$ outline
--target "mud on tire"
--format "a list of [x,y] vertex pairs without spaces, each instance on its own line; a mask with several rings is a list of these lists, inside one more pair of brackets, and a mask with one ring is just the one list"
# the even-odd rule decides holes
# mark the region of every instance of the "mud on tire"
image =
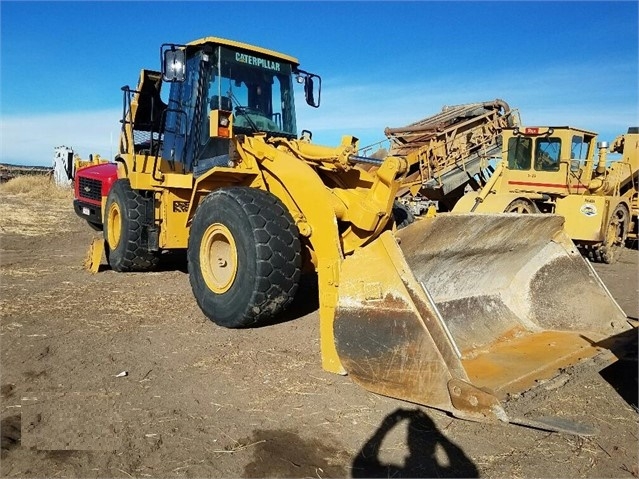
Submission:
[[218,325],[231,328],[254,326],[266,321],[283,311],[292,301],[298,288],[301,272],[301,249],[298,230],[289,212],[277,197],[268,192],[248,187],[229,187],[217,190],[207,196],[197,208],[190,230],[188,249],[188,266],[190,283],[198,305],[206,316]]
[[159,252],[148,252],[148,240],[145,222],[147,205],[144,199],[138,192],[133,190],[128,179],[119,179],[113,185],[107,198],[104,223],[103,227],[106,244],[106,253],[109,264],[113,270],[120,272],[149,271],[155,268],[159,262]]

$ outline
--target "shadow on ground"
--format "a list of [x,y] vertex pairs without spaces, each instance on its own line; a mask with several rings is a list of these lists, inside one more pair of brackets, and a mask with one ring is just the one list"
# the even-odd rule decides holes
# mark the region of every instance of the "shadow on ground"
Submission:
[[265,327],[290,321],[303,317],[317,310],[319,306],[319,288],[317,275],[313,273],[309,273],[301,276],[298,290],[290,306],[281,314],[277,315],[269,320],[260,323],[257,327]]
[[15,415],[3,419],[0,424],[1,436],[1,451],[0,458],[5,459],[8,453],[12,450],[20,446],[21,442],[21,415]]
[[[319,291],[317,273],[306,273],[301,276],[298,290],[290,306],[281,314],[277,315],[269,320],[262,322],[258,325],[250,326],[254,328],[266,327],[290,321],[300,318],[317,310],[319,306]],[[169,272],[178,271],[188,275],[188,263],[186,250],[173,250],[162,252],[159,264],[155,271],[158,272]],[[99,268],[99,272],[111,270],[110,266],[103,262]]]
[[[443,477],[479,477],[478,470],[475,465],[465,454],[462,449],[442,435],[430,418],[421,409],[409,410],[400,408],[387,416],[375,433],[365,444],[352,463],[352,478],[390,478],[403,477],[420,478]],[[403,421],[408,421],[408,430],[406,443],[409,454],[406,458],[403,465],[392,464],[382,462],[379,457],[382,442],[387,434]]]
[[306,439],[300,436],[297,431],[289,430],[255,430],[252,437],[239,442],[253,448],[253,460],[245,466],[243,477],[248,478],[288,478],[347,477],[347,471],[343,465],[347,460],[347,454],[335,440],[330,440],[325,437],[319,438]]
[[618,360],[614,363],[600,371],[601,377],[612,386],[615,390],[629,405],[637,410],[639,409],[639,365],[638,361],[639,339],[637,327],[636,326],[632,329],[619,335],[615,338],[619,343],[612,349]]

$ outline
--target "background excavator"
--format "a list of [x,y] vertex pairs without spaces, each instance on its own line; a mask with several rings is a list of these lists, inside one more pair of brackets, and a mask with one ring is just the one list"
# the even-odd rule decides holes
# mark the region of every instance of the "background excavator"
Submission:
[[[447,411],[458,417],[480,421],[523,422],[506,414],[502,400],[556,374],[558,369],[609,350],[611,339],[631,329],[625,315],[563,230],[563,218],[553,215],[445,215],[420,219],[398,230],[392,214],[396,196],[409,170],[409,163],[402,155],[376,159],[360,155],[357,138],[344,136],[340,145],[332,147],[313,144],[308,130],[297,136],[294,85],[300,83],[306,104],[320,107],[321,77],[300,69],[298,60],[288,55],[230,40],[208,37],[183,45],[163,44],[161,71],[142,70],[136,89],[125,87],[120,149],[113,164],[89,166],[76,173],[76,212],[103,229],[103,238],[94,243],[90,257],[94,271],[104,248],[111,269],[122,272],[152,270],[161,261],[162,251],[186,250],[190,283],[195,298],[204,315],[220,326],[235,328],[258,325],[279,314],[293,301],[302,273],[315,272],[318,278],[321,358],[324,370],[349,376],[369,391]],[[534,426],[562,431],[559,425],[536,421]],[[95,212],[84,215],[84,204],[100,205]],[[171,86],[166,102],[160,92],[164,85]]]

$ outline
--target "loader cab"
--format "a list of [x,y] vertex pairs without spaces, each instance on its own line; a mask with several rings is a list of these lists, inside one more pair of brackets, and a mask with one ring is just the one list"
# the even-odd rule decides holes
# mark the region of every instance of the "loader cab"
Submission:
[[295,58],[268,50],[236,42],[209,37],[186,45],[163,45],[162,53],[163,65],[162,72],[164,81],[171,83],[167,108],[161,157],[172,164],[181,163],[185,172],[193,171],[201,163],[214,166],[227,166],[230,139],[236,135],[250,135],[261,134],[292,139],[297,137],[294,90],[295,80],[304,84],[304,92],[307,103],[315,108],[319,106],[321,79],[317,76],[299,69]]
[[564,194],[585,188],[584,182],[589,180],[588,172],[592,169],[596,138],[595,133],[570,127],[515,127],[503,131],[503,142],[505,149],[502,156],[506,163],[505,179],[511,192],[530,192],[556,194]]
[[550,129],[540,135],[538,128],[527,128],[526,133],[522,135],[516,128],[514,131],[514,136],[508,139],[507,150],[508,167],[512,170],[523,171],[530,171],[551,172],[559,170],[559,164],[562,145],[562,141],[560,137],[554,135],[554,130]]

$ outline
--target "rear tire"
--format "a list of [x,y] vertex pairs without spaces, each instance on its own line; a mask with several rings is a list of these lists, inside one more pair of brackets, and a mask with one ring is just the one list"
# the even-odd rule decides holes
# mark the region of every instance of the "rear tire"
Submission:
[[536,205],[532,202],[524,199],[517,199],[513,201],[505,208],[504,213],[530,214],[535,214],[540,212]]
[[128,179],[119,179],[112,186],[107,198],[103,228],[106,244],[105,250],[109,264],[113,270],[120,272],[148,271],[154,269],[159,263],[159,253],[148,251],[148,238],[145,226],[146,210],[146,203],[139,193],[133,190]]
[[612,214],[607,228],[604,243],[599,249],[599,256],[601,261],[607,264],[611,264],[617,259],[619,252],[625,245],[628,232],[629,220],[629,214],[627,209],[624,204],[619,204],[615,209]]
[[217,190],[207,196],[197,208],[190,230],[187,256],[190,283],[198,305],[205,315],[215,323],[223,327],[236,328],[251,326],[266,322],[286,309],[292,301],[298,288],[301,272],[301,249],[298,230],[289,212],[277,197],[268,192],[248,187],[229,187]]

